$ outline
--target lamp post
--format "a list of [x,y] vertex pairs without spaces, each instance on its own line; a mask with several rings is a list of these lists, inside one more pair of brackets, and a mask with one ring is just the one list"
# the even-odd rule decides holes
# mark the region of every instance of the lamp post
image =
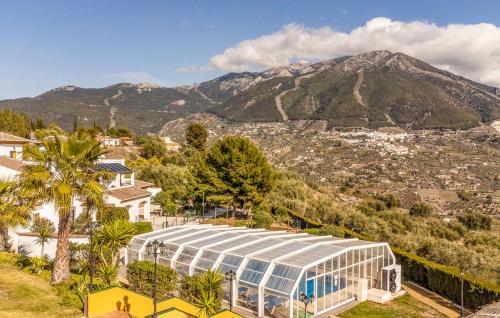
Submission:
[[89,253],[88,257],[89,267],[88,272],[89,270],[89,283],[88,287],[89,293],[93,291],[93,261],[94,263],[93,256],[93,251],[92,247],[93,243],[93,232],[94,228],[98,230],[100,228],[100,224],[97,222],[93,222],[89,217],[89,222],[87,226],[87,228],[89,236]]
[[236,277],[236,273],[231,269],[229,271],[225,273],[226,279],[229,279],[230,285],[230,296],[229,303],[230,311],[232,311],[233,299],[233,283]]
[[460,314],[460,318],[462,318],[464,317],[463,313],[464,301],[464,294],[463,287],[464,289],[463,279],[464,273],[462,269],[460,274],[461,276],[461,301]]
[[307,318],[307,305],[313,301],[314,297],[312,294],[309,298],[303,291],[300,294],[300,296],[304,304],[304,318]]
[[203,191],[202,196],[202,218],[204,222],[205,219],[205,194]]
[[148,242],[146,245],[146,251],[148,256],[153,256],[154,260],[154,277],[153,296],[153,300],[154,310],[153,317],[156,318],[157,316],[157,258],[159,255],[163,255],[165,251],[165,244],[155,239],[153,242]]

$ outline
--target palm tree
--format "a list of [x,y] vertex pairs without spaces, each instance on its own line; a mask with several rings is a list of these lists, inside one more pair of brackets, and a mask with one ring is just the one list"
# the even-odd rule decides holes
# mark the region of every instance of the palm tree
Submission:
[[33,164],[25,167],[20,179],[25,193],[36,200],[38,204],[49,202],[53,202],[59,216],[56,256],[52,273],[52,283],[56,284],[68,280],[70,273],[69,237],[72,218],[71,212],[73,201],[79,197],[85,205],[87,197],[97,201],[102,201],[103,188],[99,183],[95,174],[91,169],[98,157],[102,154],[98,142],[89,136],[78,136],[73,134],[68,137],[63,136],[56,132],[42,132],[36,133],[40,142],[40,146],[28,146],[25,151],[25,159],[30,160]]
[[30,231],[39,235],[35,243],[41,246],[41,252],[40,257],[44,257],[44,248],[45,244],[49,242],[52,236],[55,231],[55,227],[51,221],[45,218],[41,217],[37,217],[34,221]]
[[32,204],[26,200],[24,201],[21,200],[22,196],[19,195],[19,185],[14,182],[8,181],[0,180],[0,240],[4,242],[2,247],[7,246],[8,236],[7,232],[9,227],[14,227],[20,225],[26,225],[30,219]]

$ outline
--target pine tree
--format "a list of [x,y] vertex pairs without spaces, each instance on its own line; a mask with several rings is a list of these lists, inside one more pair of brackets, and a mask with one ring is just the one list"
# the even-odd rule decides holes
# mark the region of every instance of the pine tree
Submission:
[[258,206],[263,200],[265,195],[274,188],[275,180],[275,174],[271,166],[259,148],[248,139],[237,136],[228,136],[223,139],[215,143],[208,151],[205,161],[198,170],[198,175],[203,183],[209,185],[213,194],[229,197],[231,202],[241,207],[250,206]]
[[185,137],[188,144],[189,145],[201,151],[205,149],[206,142],[208,134],[207,131],[201,124],[197,123],[194,123],[189,125],[186,129],[185,133]]
[[78,121],[77,117],[74,118],[73,129],[73,133],[77,131],[78,129]]

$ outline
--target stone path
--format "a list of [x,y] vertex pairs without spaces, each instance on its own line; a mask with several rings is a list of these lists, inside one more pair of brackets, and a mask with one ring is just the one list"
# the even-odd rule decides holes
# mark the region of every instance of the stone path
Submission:
[[[459,309],[457,309],[456,305],[450,301],[438,295],[437,294],[411,282],[405,282],[402,286],[405,291],[413,297],[418,300],[424,303],[450,318],[456,318],[460,317]],[[465,310],[464,315],[470,314],[469,310]]]

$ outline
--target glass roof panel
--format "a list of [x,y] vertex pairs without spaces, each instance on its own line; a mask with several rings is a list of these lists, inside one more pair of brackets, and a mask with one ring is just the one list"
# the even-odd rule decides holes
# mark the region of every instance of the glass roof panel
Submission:
[[168,228],[139,235],[137,238],[144,239],[152,238],[160,235],[163,234],[171,233],[182,230],[186,230],[184,228],[178,227],[170,227],[172,228]]
[[312,243],[305,242],[301,241],[293,241],[277,246],[274,248],[270,249],[258,254],[255,254],[253,257],[269,261],[304,248],[310,247]]
[[195,255],[197,254],[198,250],[198,249],[188,247],[184,247],[182,251],[177,259],[177,262],[184,263],[184,264],[189,265],[192,261]]
[[323,245],[310,246],[312,247],[303,253],[294,254],[294,255],[280,259],[280,263],[288,264],[299,267],[305,266],[314,262],[318,260],[329,256],[343,249],[332,244],[321,244]]
[[243,259],[243,257],[235,255],[227,254],[226,254],[223,259],[218,269],[220,272],[225,273],[231,270],[234,272],[236,272],[241,263]]
[[196,233],[203,229],[188,229],[184,228],[186,229],[182,229],[182,231],[177,231],[173,233],[167,233],[157,237],[154,238],[158,240],[159,241],[163,241],[163,242],[171,240],[184,236],[190,235],[194,233]]
[[213,230],[204,230],[206,231],[201,231],[188,236],[172,240],[170,242],[174,244],[183,244],[192,241],[200,239],[205,238],[208,236],[215,234],[217,234],[217,232]]
[[206,269],[212,268],[218,258],[220,254],[220,253],[207,250],[203,251],[195,266],[199,268]]
[[247,264],[245,268],[241,274],[238,280],[256,286],[259,284],[262,278],[270,263],[268,262],[256,259],[250,259]]
[[366,246],[370,246],[376,244],[380,244],[380,243],[362,240],[354,239],[352,240],[350,240],[336,243],[335,241],[334,244],[335,245],[341,247],[349,247]]
[[247,235],[243,236],[237,237],[236,238],[211,246],[208,249],[216,251],[222,251],[254,241],[261,237],[259,237],[252,235],[245,236]]
[[271,237],[264,240],[255,241],[255,243],[244,246],[231,251],[232,255],[233,254],[244,256],[256,252],[265,248],[273,246],[277,244],[285,242],[284,241],[284,240]]
[[199,242],[189,243],[188,245],[193,247],[202,248],[202,247],[224,241],[228,239],[234,238],[242,235],[242,233],[240,232],[235,232],[237,233],[232,232],[226,233],[223,232],[218,235]]
[[301,268],[282,264],[277,264],[274,268],[271,275],[266,283],[265,288],[271,289],[278,292],[281,292],[288,295],[292,291],[293,287],[301,272]]

